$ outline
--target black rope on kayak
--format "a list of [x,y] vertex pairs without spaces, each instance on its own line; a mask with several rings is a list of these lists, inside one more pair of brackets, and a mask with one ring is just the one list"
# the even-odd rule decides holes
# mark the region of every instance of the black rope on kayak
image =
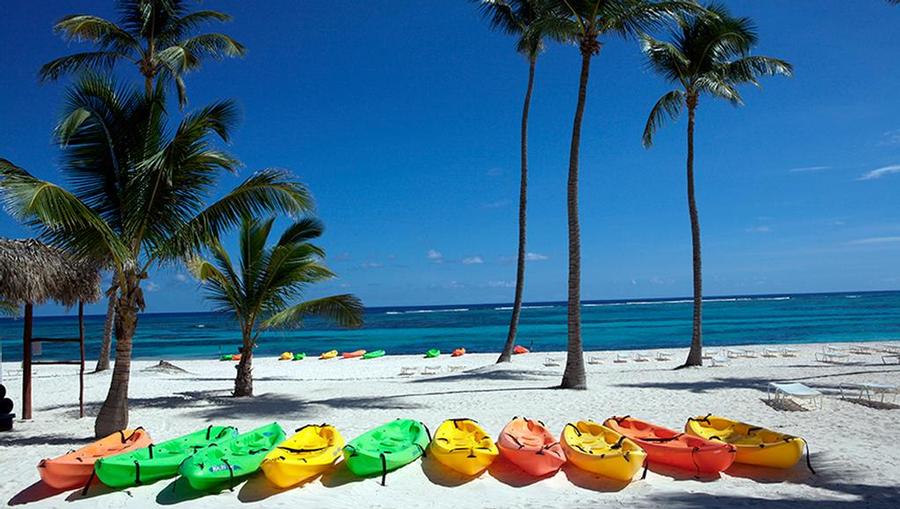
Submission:
[[120,435],[122,444],[126,443],[126,438],[124,432],[124,430],[119,430]]
[[751,433],[762,430],[764,428],[757,426],[753,426],[755,427],[749,427],[748,430],[748,434]]
[[222,438],[227,434],[229,430],[232,430],[237,431],[236,427],[230,426],[226,426],[228,427],[223,428],[216,437],[216,439]]
[[228,461],[227,459],[223,458],[222,461],[228,468],[230,476],[229,479],[229,491],[233,491],[234,485],[234,471],[232,466]]
[[425,430],[426,432],[426,434],[430,443],[432,440],[432,435],[428,427],[425,423],[420,421],[419,423],[420,423]]
[[207,442],[209,439],[210,441],[211,431],[213,427],[212,425],[209,425],[206,431],[206,438]]
[[309,424],[307,424],[305,425],[295,429],[295,432],[299,432],[304,429],[315,425]]
[[517,437],[507,432],[506,435],[512,439],[519,448],[520,449],[524,448],[525,445],[520,442],[517,438]]
[[616,450],[621,448],[626,437],[623,435],[618,439],[616,443],[610,446],[610,449]]
[[[130,435],[126,438],[123,438],[123,444],[125,443],[129,440],[131,440],[138,431],[144,431],[144,428],[139,426],[140,427],[135,428]],[[124,437],[124,433],[123,432],[123,437]]]
[[142,483],[140,477],[140,465],[138,461],[134,459],[135,473],[135,485],[140,486]]
[[418,443],[414,443],[414,444],[420,451],[423,457],[427,458],[427,454],[425,449],[420,445]]
[[286,450],[287,451],[296,454],[311,452],[316,452],[328,449],[328,447],[310,448],[311,449],[303,448],[299,449],[291,448],[284,446],[278,446],[278,449]]
[[612,419],[613,420],[618,424],[620,424],[625,420],[630,418],[630,415],[626,415],[626,416],[619,417],[613,416]]
[[471,418],[454,418],[449,420],[455,423],[459,422],[470,421],[474,423],[477,423],[477,421]]
[[81,495],[82,496],[86,496],[88,492],[90,486],[94,479],[96,475],[96,474],[95,470],[92,470],[90,475],[82,490]]
[[580,437],[582,434],[582,432],[572,423],[568,423],[563,427],[570,427],[575,431],[576,435]]
[[355,447],[351,445],[348,444],[344,446],[344,450],[350,450],[350,457],[355,457],[358,453]]
[[671,437],[664,438],[652,437],[639,439],[648,442],[663,443],[673,441],[678,439],[684,435],[684,433],[679,433]]
[[806,452],[806,460],[807,466],[810,471],[813,475],[817,475],[811,464],[809,447],[807,441],[803,440],[805,446]]
[[701,418],[696,418],[692,417],[688,418],[688,421],[703,422],[707,423],[708,424],[710,423],[709,418],[713,415],[712,413],[708,413],[707,415]]
[[649,465],[648,457],[646,456],[645,456],[643,464],[643,471],[642,475],[640,479],[643,480],[646,478]]
[[696,472],[694,477],[699,479],[700,477],[700,468],[696,461],[696,454],[700,449],[700,448],[696,446],[692,448],[691,453],[691,458],[696,470]]
[[474,452],[474,449],[469,449],[469,455],[467,455],[467,458],[477,458],[477,457]]
[[382,485],[386,487],[386,478],[387,470],[386,457],[384,452],[383,451],[380,455],[381,462],[382,468]]

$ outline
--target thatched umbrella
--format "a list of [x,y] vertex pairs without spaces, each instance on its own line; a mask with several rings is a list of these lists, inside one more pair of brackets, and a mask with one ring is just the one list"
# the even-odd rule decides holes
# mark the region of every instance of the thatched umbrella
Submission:
[[[0,239],[0,302],[6,302],[16,306],[24,305],[23,402],[23,418],[31,419],[31,390],[32,340],[66,342],[79,342],[81,354],[81,361],[40,361],[44,364],[77,363],[81,366],[81,413],[83,417],[84,328],[83,323],[83,303],[96,302],[101,297],[99,264],[76,259],[61,250],[32,239]],[[42,304],[52,300],[68,307],[78,304],[79,322],[79,338],[32,338],[32,311],[35,304]]]

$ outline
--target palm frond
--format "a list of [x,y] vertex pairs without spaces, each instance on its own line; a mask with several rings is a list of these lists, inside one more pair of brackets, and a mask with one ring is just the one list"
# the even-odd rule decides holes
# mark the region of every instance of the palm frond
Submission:
[[662,125],[666,118],[673,120],[677,119],[681,111],[684,104],[684,93],[680,90],[672,90],[663,95],[657,102],[652,109],[648,117],[643,134],[642,141],[644,146],[649,148],[653,142],[653,136],[658,128]]
[[42,66],[39,72],[39,79],[42,81],[47,81],[59,79],[62,75],[83,71],[100,71],[107,72],[113,68],[117,60],[126,56],[122,53],[118,51],[107,51],[92,51],[77,53],[58,58]]
[[262,326],[266,328],[299,324],[305,316],[317,316],[332,321],[341,326],[348,327],[358,327],[362,325],[363,321],[364,308],[361,301],[355,296],[348,294],[341,294],[303,302],[275,314],[264,321]]
[[134,37],[113,22],[97,16],[79,14],[66,16],[57,22],[54,26],[54,31],[61,34],[66,40],[79,41],[89,41],[97,43],[100,47],[106,50],[112,50],[123,53],[140,49],[140,45]]
[[15,317],[19,316],[19,306],[15,303],[3,300],[0,300],[0,315],[3,315],[11,317]]
[[616,33],[623,37],[636,37],[648,32],[664,27],[667,22],[676,21],[683,15],[698,14],[704,12],[703,8],[693,0],[666,0],[662,1],[642,0],[595,0],[597,4],[594,11],[598,18],[595,22],[598,33]]
[[311,217],[305,217],[291,224],[283,233],[278,241],[278,245],[283,245],[297,243],[303,243],[320,237],[324,231],[324,225],[319,219]]

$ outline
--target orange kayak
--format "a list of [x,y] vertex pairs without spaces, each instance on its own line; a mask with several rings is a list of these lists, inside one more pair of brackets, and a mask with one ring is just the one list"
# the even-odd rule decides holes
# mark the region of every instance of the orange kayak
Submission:
[[64,455],[51,459],[42,459],[37,467],[41,478],[43,482],[55,489],[69,489],[81,487],[89,480],[93,470],[95,461],[104,457],[130,452],[149,446],[151,442],[150,436],[144,429],[139,427],[134,430],[122,430]]
[[459,357],[465,354],[466,352],[465,348],[458,348],[452,351],[451,357]]
[[606,420],[604,425],[634,441],[646,451],[648,459],[651,463],[663,464],[686,470],[709,474],[718,473],[730,467],[736,457],[736,449],[732,445],[718,441],[713,441],[686,434],[637,419],[627,416],[623,417],[613,417]]
[[346,359],[357,358],[361,357],[366,354],[366,350],[364,350],[360,349],[355,351],[342,353],[342,358]]
[[240,361],[241,359],[241,354],[233,354],[231,358],[232,361]]
[[521,417],[514,417],[503,429],[498,437],[497,444],[500,454],[525,472],[533,476],[540,477],[555,474],[566,461],[566,457],[560,444],[549,430],[541,422]]
[[528,349],[520,345],[518,345],[514,347],[513,352],[515,354],[525,354],[530,353]]

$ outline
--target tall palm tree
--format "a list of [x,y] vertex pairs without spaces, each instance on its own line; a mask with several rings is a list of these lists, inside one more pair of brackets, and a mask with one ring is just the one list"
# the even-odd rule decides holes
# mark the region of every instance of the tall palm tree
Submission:
[[692,1],[620,0],[553,0],[555,16],[549,16],[540,24],[558,34],[568,34],[576,43],[581,55],[581,67],[578,92],[571,139],[567,183],[568,261],[567,360],[561,384],[563,388],[586,389],[581,330],[580,303],[580,231],[578,211],[579,154],[582,124],[586,100],[591,60],[601,49],[601,36],[610,35],[631,38],[659,25],[667,19],[687,10],[695,10],[699,7]]
[[521,118],[520,142],[520,160],[521,164],[518,221],[518,242],[516,282],[513,307],[506,342],[497,362],[510,362],[515,343],[522,304],[526,258],[526,231],[528,166],[527,155],[528,121],[534,82],[537,58],[544,49],[544,40],[547,35],[541,30],[542,24],[537,22],[544,16],[551,14],[551,4],[545,0],[479,0],[481,11],[493,29],[499,30],[517,37],[516,50],[528,59],[529,67],[528,77]]
[[148,97],[152,95],[155,79],[160,78],[175,84],[180,105],[183,109],[187,99],[183,74],[200,67],[202,59],[208,57],[217,59],[245,55],[245,47],[227,35],[220,33],[193,34],[199,26],[212,21],[224,22],[232,19],[229,15],[213,10],[189,11],[185,0],[118,0],[119,24],[97,16],[82,14],[69,15],[57,22],[53,28],[68,41],[89,41],[98,45],[95,50],[76,53],[53,60],[42,67],[39,74],[41,80],[54,80],[68,73],[87,70],[111,70],[117,62],[125,60],[134,64],[144,79],[145,92]]
[[764,75],[792,75],[792,66],[784,60],[749,54],[758,41],[755,25],[749,18],[732,16],[723,5],[713,4],[707,7],[708,14],[696,16],[679,16],[671,35],[671,42],[661,41],[646,35],[642,37],[643,49],[651,68],[667,80],[679,86],[661,97],[650,112],[643,135],[643,145],[648,148],[652,145],[654,132],[666,118],[676,119],[683,109],[687,109],[687,195],[691,228],[693,271],[693,321],[691,346],[684,366],[702,366],[702,278],[700,226],[695,194],[694,173],[694,140],[695,114],[700,96],[704,94],[727,100],[735,105],[742,105],[742,98],[736,86],[748,83],[758,85],[757,78]]
[[310,242],[320,236],[323,230],[321,222],[313,218],[304,218],[288,227],[272,247],[266,246],[275,218],[264,220],[244,218],[239,231],[239,267],[234,266],[227,252],[217,239],[210,244],[209,249],[212,261],[196,258],[189,265],[194,275],[203,282],[209,298],[218,305],[218,311],[234,313],[241,330],[243,343],[234,386],[234,397],[253,396],[252,357],[260,332],[271,327],[298,324],[304,317],[312,315],[332,320],[342,326],[357,327],[362,324],[363,307],[359,299],[349,294],[337,295],[291,304],[303,295],[310,285],[333,278],[334,274],[322,263],[325,252]]
[[187,115],[172,129],[167,127],[162,83],[158,83],[151,98],[128,87],[117,88],[111,79],[86,74],[69,89],[64,113],[55,133],[63,151],[62,173],[68,177],[70,189],[39,179],[5,159],[0,159],[0,197],[11,215],[39,229],[44,239],[81,257],[104,261],[111,269],[116,290],[116,357],[110,388],[95,422],[95,432],[99,437],[124,428],[128,423],[128,391],[133,338],[138,321],[138,313],[146,306],[142,286],[151,268],[183,259],[249,214],[283,212],[294,214],[310,210],[311,200],[308,191],[283,171],[267,170],[257,172],[217,200],[207,203],[222,172],[235,172],[240,162],[214,145],[214,136],[228,142],[237,114],[232,102],[218,102]]

